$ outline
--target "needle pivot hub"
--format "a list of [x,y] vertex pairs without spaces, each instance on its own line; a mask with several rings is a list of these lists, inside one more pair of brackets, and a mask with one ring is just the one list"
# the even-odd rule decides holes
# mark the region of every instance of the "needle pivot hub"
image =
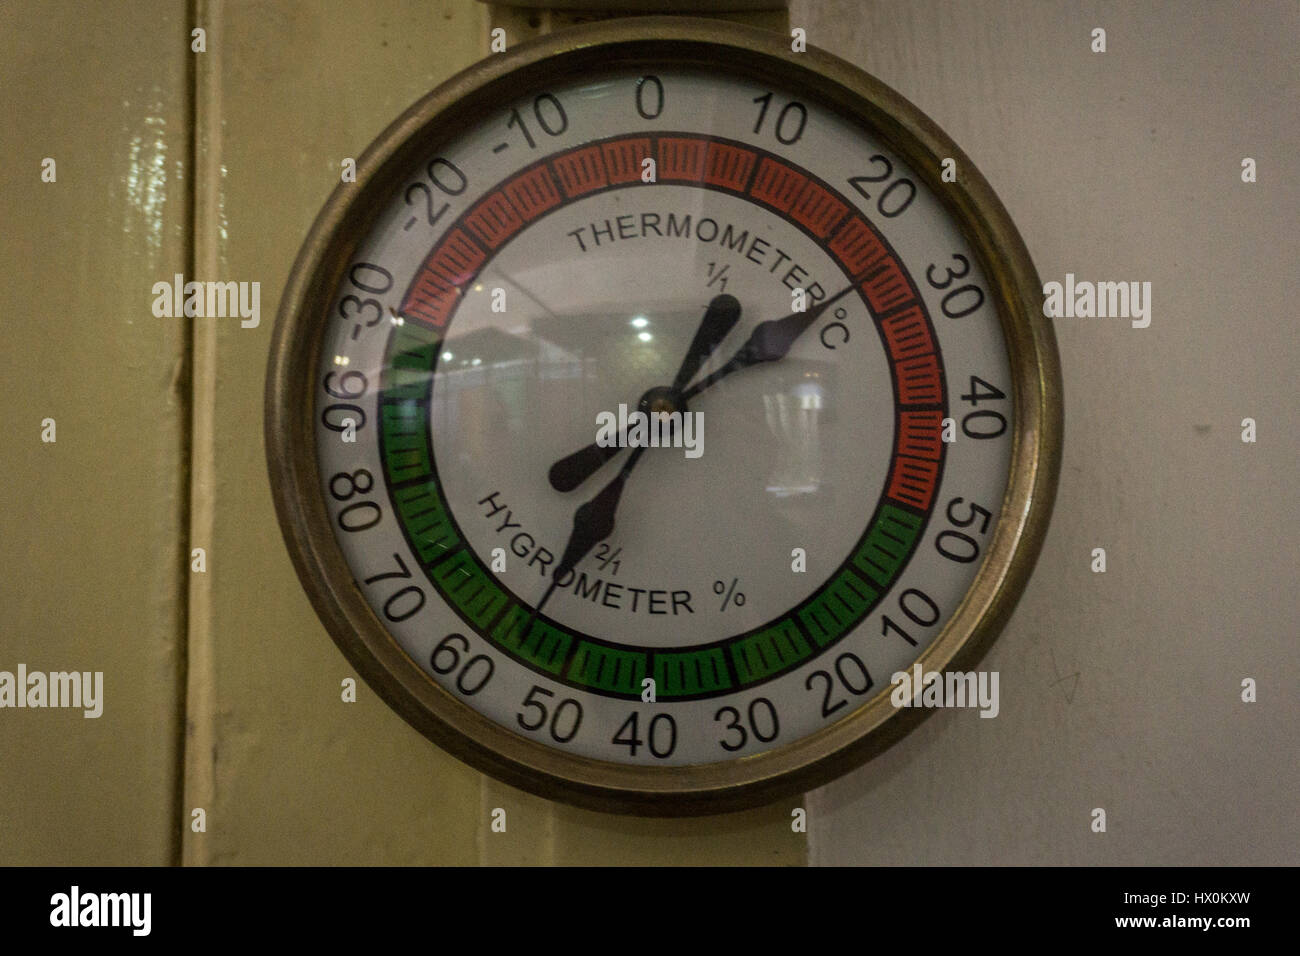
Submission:
[[687,403],[682,394],[668,386],[657,386],[646,391],[640,399],[637,406],[638,410],[649,416],[658,415],[667,415],[676,412],[687,412]]

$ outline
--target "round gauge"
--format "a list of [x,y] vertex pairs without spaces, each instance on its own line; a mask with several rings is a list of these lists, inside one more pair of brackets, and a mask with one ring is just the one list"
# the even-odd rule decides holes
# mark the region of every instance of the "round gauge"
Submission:
[[643,18],[569,30],[490,58],[433,91],[379,137],[321,214],[296,264],[277,323],[267,393],[267,447],[278,514],[301,580],[334,639],[367,682],[414,726],[473,765],[529,790],[586,806],[649,814],[708,813],[757,804],[822,783],[891,744],[927,712],[892,702],[893,674],[972,667],[1009,613],[1032,567],[1052,504],[1061,434],[1058,364],[1034,269],[1008,216],[967,158],[915,107],[852,65],[762,31],[682,18]]

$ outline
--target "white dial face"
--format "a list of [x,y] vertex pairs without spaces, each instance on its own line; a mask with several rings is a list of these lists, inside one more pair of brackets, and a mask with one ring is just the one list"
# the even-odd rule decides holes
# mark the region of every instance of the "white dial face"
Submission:
[[1013,386],[1002,327],[977,257],[939,201],[877,136],[819,103],[735,74],[664,65],[527,90],[414,165],[354,254],[334,298],[313,393],[321,484],[335,536],[362,595],[406,654],[449,693],[511,732],[547,747],[612,763],[656,766],[722,763],[792,745],[890,690],[891,674],[908,669],[941,631],[970,587],[999,520],[1010,467]]

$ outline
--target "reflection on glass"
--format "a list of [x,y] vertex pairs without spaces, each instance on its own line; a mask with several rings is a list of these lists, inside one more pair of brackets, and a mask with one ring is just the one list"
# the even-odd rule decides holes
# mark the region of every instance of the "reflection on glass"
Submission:
[[808,377],[780,392],[765,394],[763,398],[766,420],[769,428],[779,440],[777,451],[765,489],[778,498],[817,493],[820,486],[820,477],[823,473],[823,458],[819,425],[824,406],[824,394],[821,386],[809,372]]

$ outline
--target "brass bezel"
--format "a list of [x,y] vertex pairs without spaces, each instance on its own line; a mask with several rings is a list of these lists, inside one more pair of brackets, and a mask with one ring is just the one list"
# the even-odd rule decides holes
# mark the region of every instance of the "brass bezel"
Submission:
[[[892,89],[839,58],[815,49],[792,55],[787,36],[715,20],[647,16],[569,28],[483,60],[434,89],[388,127],[359,159],[356,183],[340,185],[317,218],[294,265],[283,296],[272,342],[265,398],[265,436],[271,487],[282,532],[300,579],[326,628],[355,669],[388,704],[431,740],[483,772],[543,796],[598,810],[665,816],[719,813],[760,805],[821,785],[885,750],[929,714],[926,708],[894,708],[888,687],[846,717],[804,739],[764,754],[719,764],[679,767],[623,766],[568,754],[523,738],[482,716],[441,688],[401,650],[365,602],[334,540],[319,481],[313,432],[315,403],[299,386],[315,379],[322,330],[335,290],[359,237],[420,155],[520,89],[588,69],[667,63],[734,70],[816,98],[876,132],[944,203],[981,259],[1009,347],[1015,417],[1010,478],[1000,519],[975,580],[946,626],[918,660],[928,670],[969,669],[977,663],[1012,611],[1036,560],[1048,524],[1060,461],[1063,422],[1059,365],[1052,327],[1041,312],[1041,286],[1025,246],[1000,201],[972,163],[935,123]],[[957,160],[958,183],[940,182],[940,160]]]

